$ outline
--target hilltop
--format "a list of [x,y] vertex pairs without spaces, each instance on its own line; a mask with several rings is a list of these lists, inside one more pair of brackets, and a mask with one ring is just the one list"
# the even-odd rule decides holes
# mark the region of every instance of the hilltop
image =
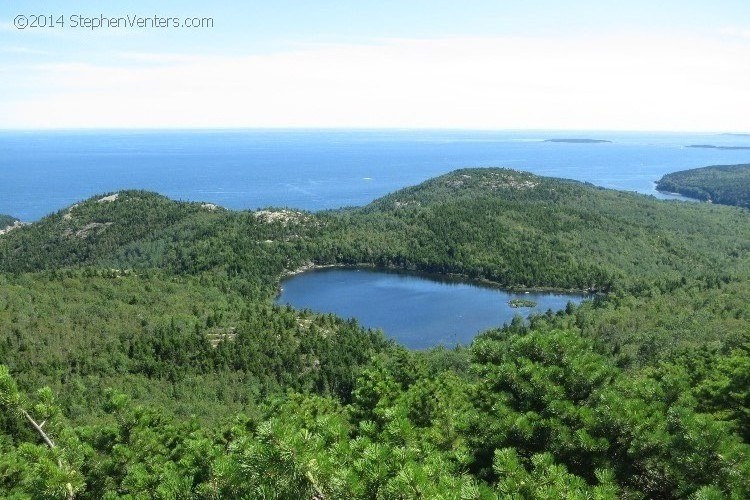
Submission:
[[666,203],[646,196],[609,190],[574,181],[544,177],[506,169],[462,169],[388,195],[362,207],[314,213],[281,209],[234,212],[204,203],[176,202],[151,192],[128,191],[96,197],[53,214],[0,240],[0,249],[7,257],[0,265],[6,271],[33,271],[64,266],[99,265],[115,268],[156,268],[191,274],[205,271],[231,268],[241,273],[263,261],[269,278],[311,262],[317,264],[363,264],[468,276],[514,287],[544,287],[562,289],[607,289],[613,285],[625,286],[642,279],[654,280],[678,272],[689,277],[715,273],[733,275],[746,262],[738,258],[750,237],[750,230],[743,223],[747,214],[726,208]]
[[[364,261],[378,265],[411,268],[433,272],[461,274],[515,287],[527,286],[572,289],[607,289],[613,285],[626,286],[636,280],[655,280],[678,273],[688,276],[739,271],[747,261],[733,257],[741,254],[750,231],[743,227],[747,214],[721,207],[700,207],[659,201],[646,196],[609,190],[574,181],[544,177],[506,169],[463,169],[389,195],[361,208],[325,214],[329,232],[338,223],[336,240],[342,242],[337,251],[344,262]],[[328,263],[334,260],[331,256],[320,256]]]

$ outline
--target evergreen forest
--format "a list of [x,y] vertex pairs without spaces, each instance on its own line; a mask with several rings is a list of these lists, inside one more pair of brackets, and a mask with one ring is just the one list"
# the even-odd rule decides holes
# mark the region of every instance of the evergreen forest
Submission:
[[[742,207],[713,204],[670,201],[506,169],[461,169],[385,196],[365,206],[312,213],[286,208],[234,212],[208,203],[180,202],[146,191],[106,192],[0,236],[0,497],[12,499],[311,499],[750,499],[750,212]],[[523,307],[512,322],[482,333],[470,344],[413,351],[353,320],[274,304],[281,280],[293,272],[329,264],[436,273],[518,289],[587,291],[593,297],[582,304],[525,318]]]
[[723,165],[706,167],[670,173],[662,177],[656,184],[657,190],[676,193],[703,201],[750,208],[750,165],[744,164],[742,165]]

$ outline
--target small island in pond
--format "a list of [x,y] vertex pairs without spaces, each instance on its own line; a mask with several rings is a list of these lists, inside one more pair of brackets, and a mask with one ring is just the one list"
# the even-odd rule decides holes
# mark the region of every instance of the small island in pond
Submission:
[[555,139],[547,139],[543,142],[562,143],[586,144],[599,143],[612,143],[612,141],[606,140],[597,139],[577,138],[557,138]]
[[665,175],[656,183],[656,189],[662,192],[674,193],[704,201],[750,208],[750,163],[741,165],[734,165],[712,166],[676,172]]
[[725,150],[750,150],[750,146],[726,146],[708,145],[704,145],[698,144],[700,145],[689,145],[685,147],[692,148],[712,149]]
[[508,302],[509,306],[513,308],[531,308],[536,306],[538,304],[534,301],[529,299],[523,299],[515,298]]

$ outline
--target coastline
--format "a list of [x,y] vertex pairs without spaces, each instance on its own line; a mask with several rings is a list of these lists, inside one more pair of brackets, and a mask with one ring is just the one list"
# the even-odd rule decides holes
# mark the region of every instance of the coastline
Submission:
[[677,192],[665,191],[667,190],[661,190],[657,188],[655,188],[656,191],[660,193],[665,195],[676,196],[683,198],[685,198],[691,201],[700,202],[710,202],[710,200],[702,200],[698,198],[696,198]]

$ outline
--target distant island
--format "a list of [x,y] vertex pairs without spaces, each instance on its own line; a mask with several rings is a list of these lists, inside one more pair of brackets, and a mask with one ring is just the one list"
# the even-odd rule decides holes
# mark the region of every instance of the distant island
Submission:
[[750,163],[740,165],[734,165],[712,166],[676,172],[665,175],[655,184],[658,191],[674,193],[704,201],[750,208]]
[[717,149],[722,150],[750,150],[750,146],[728,146],[706,145],[689,145],[685,147],[692,148]]
[[725,136],[742,137],[750,137],[750,134],[746,133],[723,133],[719,135]]
[[562,138],[558,139],[547,139],[543,142],[562,143],[577,143],[581,144],[602,143],[612,143],[612,141],[606,140],[595,139],[579,138]]

